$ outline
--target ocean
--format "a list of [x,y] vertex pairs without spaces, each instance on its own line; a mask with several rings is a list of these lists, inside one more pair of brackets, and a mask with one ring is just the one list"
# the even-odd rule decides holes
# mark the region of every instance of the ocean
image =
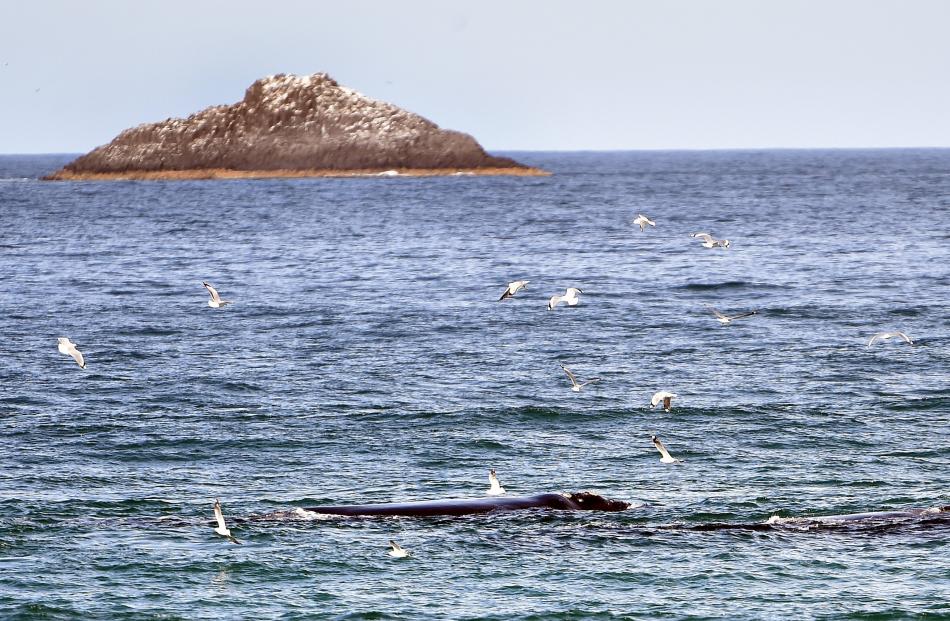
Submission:
[[[73,156],[1,156],[0,171],[0,618],[7,619],[907,619],[950,619],[950,513],[822,525],[788,518],[950,506],[950,150],[505,153],[555,173],[545,178],[474,177],[112,182],[39,182]],[[633,504],[619,513],[532,510],[479,516],[428,518],[331,518],[294,510],[307,506],[481,496],[492,467],[510,495],[587,490]],[[582,289],[579,305],[546,310],[548,299],[570,286]],[[215,497],[241,546],[213,534]],[[69,337],[85,355],[85,370],[57,350],[57,337]],[[702,231],[731,240],[730,248],[704,248],[689,234]],[[573,393],[560,364],[598,382]],[[211,282],[232,305],[212,310],[201,281]],[[662,464],[650,440],[655,433],[682,464]],[[895,339],[866,345],[874,332],[906,331],[914,346]],[[648,404],[660,389],[677,393],[669,413]],[[758,313],[720,326],[706,304],[729,314]],[[507,282],[530,279],[527,289],[500,303]],[[406,560],[386,555],[390,538],[412,551]],[[643,233],[631,221],[639,212],[657,221]]]

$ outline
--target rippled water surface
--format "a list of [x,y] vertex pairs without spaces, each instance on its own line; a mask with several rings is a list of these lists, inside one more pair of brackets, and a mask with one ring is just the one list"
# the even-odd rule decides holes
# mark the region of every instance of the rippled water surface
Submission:
[[[950,506],[950,151],[891,151],[515,154],[556,173],[549,178],[414,178],[78,183],[37,181],[69,158],[0,156],[0,618],[151,618],[357,619],[868,618],[950,618],[950,520],[943,514],[815,527],[768,519]],[[495,468],[509,494],[589,490],[634,503],[622,513],[532,511],[456,518],[324,518],[288,512],[303,506],[476,496],[487,490],[487,469]],[[211,504],[220,497],[240,546],[213,535]],[[579,306],[546,311],[547,298],[571,285],[583,289]],[[70,337],[87,357],[85,371],[56,349],[56,337]],[[573,394],[558,364],[603,381]],[[699,230],[732,240],[730,249],[704,249],[688,234]],[[670,413],[649,409],[649,397],[660,388],[678,393]],[[703,304],[731,313],[757,309],[759,314],[722,327]],[[873,332],[902,329],[917,342],[866,343]],[[210,280],[233,305],[211,310],[201,280]],[[681,464],[661,464],[650,435],[658,434]],[[396,539],[414,554],[404,561],[387,557],[387,540]],[[531,280],[514,299],[498,302],[507,281]],[[639,211],[657,220],[644,234],[630,223]]]

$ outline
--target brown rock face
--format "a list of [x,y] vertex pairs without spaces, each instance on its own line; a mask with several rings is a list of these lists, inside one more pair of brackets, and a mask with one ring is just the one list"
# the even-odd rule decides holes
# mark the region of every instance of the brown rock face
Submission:
[[144,174],[150,177],[175,177],[175,172],[209,170],[245,171],[256,176],[266,176],[266,171],[308,171],[319,172],[403,169],[495,170],[494,174],[545,174],[509,159],[488,155],[472,136],[440,128],[429,120],[392,105],[365,97],[321,73],[309,76],[277,75],[257,80],[247,90],[243,100],[235,104],[210,107],[184,119],[170,119],[125,130],[110,143],[78,158],[49,179],[102,177]]

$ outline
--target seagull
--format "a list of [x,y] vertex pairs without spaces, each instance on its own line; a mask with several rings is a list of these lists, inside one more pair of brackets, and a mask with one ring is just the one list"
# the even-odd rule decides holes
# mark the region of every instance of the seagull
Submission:
[[700,238],[704,240],[702,246],[706,248],[720,247],[727,248],[731,245],[729,240],[717,240],[707,233],[701,232],[692,234],[689,236],[696,238]]
[[507,288],[499,299],[501,301],[513,296],[520,290],[526,288],[526,285],[531,281],[525,280],[519,280],[508,283]]
[[672,398],[677,396],[677,394],[666,391],[658,391],[651,397],[651,408],[655,408],[662,400],[664,410],[668,413],[671,409],[671,402]]
[[404,558],[410,556],[410,552],[409,552],[394,541],[392,540],[389,541],[391,549],[388,553],[391,556],[395,558]]
[[[913,340],[906,334],[900,331],[895,331],[893,332],[884,332],[878,333],[872,336],[867,345],[869,347],[878,340],[886,340],[895,337],[899,337],[910,345],[914,344]],[[60,351],[63,351],[62,345]]]
[[71,342],[69,338],[62,337],[57,339],[58,341],[58,351],[63,354],[71,356],[80,367],[84,369],[86,365],[82,353],[77,349],[75,344]]
[[217,523],[217,527],[213,530],[216,534],[226,538],[232,543],[237,544],[241,544],[236,538],[232,536],[230,529],[227,528],[219,500],[215,498],[214,507],[214,512]]
[[231,303],[229,300],[222,300],[217,290],[209,283],[203,281],[203,285],[208,291],[211,297],[211,298],[208,302],[208,306],[214,308],[218,308]]
[[669,453],[666,448],[657,436],[653,435],[651,437],[653,444],[661,455],[660,462],[669,464],[682,462],[682,460],[673,458]]
[[576,376],[570,369],[563,365],[560,365],[561,367],[567,375],[572,385],[571,390],[574,392],[580,392],[583,386],[601,381],[601,378],[596,377],[581,383],[578,383]]
[[639,214],[633,221],[633,223],[639,225],[641,232],[645,230],[646,225],[655,226],[656,222],[651,220],[643,214]]
[[567,288],[565,294],[552,296],[549,301],[548,310],[552,310],[557,307],[560,302],[564,302],[571,306],[576,306],[579,302],[578,294],[584,292],[578,288],[570,287],[572,288]]
[[497,477],[494,469],[490,469],[488,478],[490,483],[490,489],[487,491],[487,495],[495,496],[496,495],[502,495],[506,493],[506,490],[501,486]]
[[746,317],[757,314],[756,310],[736,315],[728,316],[723,314],[713,307],[707,304],[706,306],[710,309],[722,325],[727,325],[733,320]]

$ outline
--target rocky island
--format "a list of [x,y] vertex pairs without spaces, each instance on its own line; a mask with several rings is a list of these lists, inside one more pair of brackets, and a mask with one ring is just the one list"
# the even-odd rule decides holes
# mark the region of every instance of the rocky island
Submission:
[[108,144],[97,148],[45,178],[51,180],[186,179],[329,176],[478,174],[483,175],[547,175],[546,171],[522,165],[511,159],[489,155],[470,134],[442,129],[427,119],[393,105],[372,99],[342,86],[325,73],[303,76],[278,74],[257,80],[247,90],[243,100],[232,105],[211,106],[184,119],[173,119],[140,125],[124,131]]

